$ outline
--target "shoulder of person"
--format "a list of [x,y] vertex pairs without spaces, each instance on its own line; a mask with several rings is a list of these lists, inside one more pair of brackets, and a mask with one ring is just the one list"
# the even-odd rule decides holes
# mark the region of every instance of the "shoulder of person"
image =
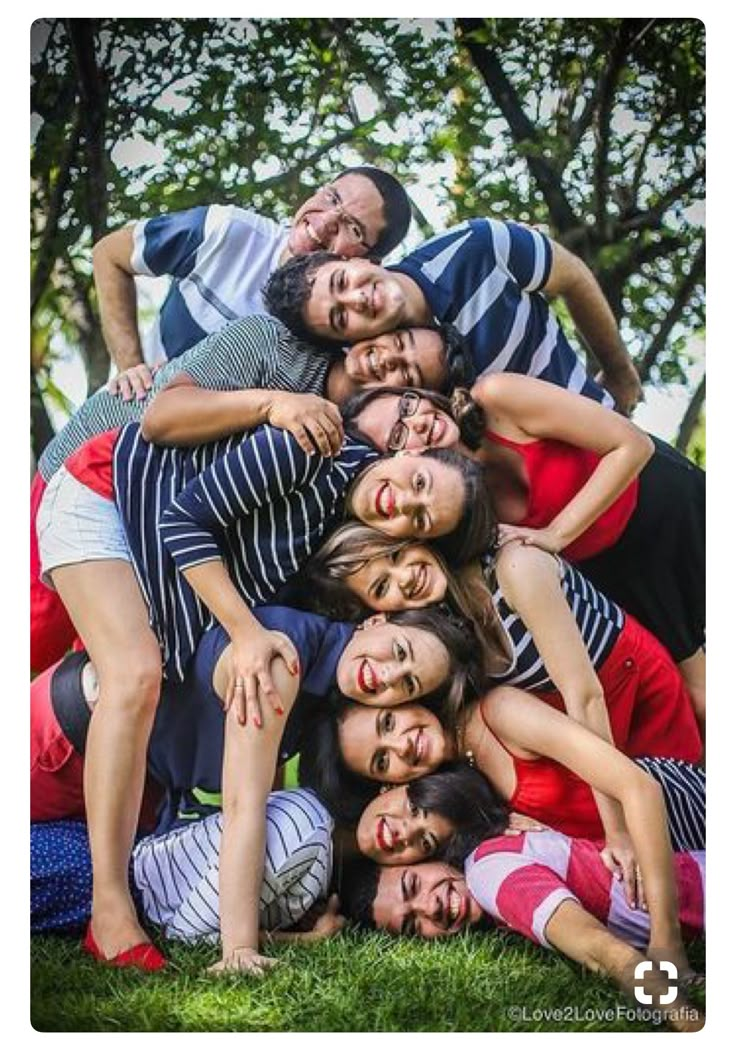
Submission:
[[233,204],[225,206],[214,204],[209,207],[212,217],[224,228],[244,232],[249,231],[270,238],[280,236],[284,231],[284,226],[271,218],[258,213],[254,210],[240,207]]
[[512,541],[503,546],[497,553],[496,572],[501,590],[504,594],[523,592],[531,581],[559,576],[559,561],[555,556],[532,545],[525,545],[518,541]]

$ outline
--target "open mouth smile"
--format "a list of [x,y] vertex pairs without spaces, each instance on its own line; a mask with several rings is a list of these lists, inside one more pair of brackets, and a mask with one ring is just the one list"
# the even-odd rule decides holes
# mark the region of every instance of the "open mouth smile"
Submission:
[[421,597],[426,590],[428,583],[428,566],[424,563],[418,563],[414,568],[414,579],[407,591],[407,598],[412,599]]
[[445,926],[449,928],[460,922],[465,918],[467,898],[458,891],[451,882],[448,882],[446,894],[443,905],[445,921]]
[[412,743],[410,740],[410,752],[408,756],[409,762],[413,767],[419,766],[426,752],[426,737],[422,728],[420,729]]
[[394,516],[396,509],[396,504],[393,490],[389,482],[385,481],[380,487],[375,497],[375,510],[378,515],[383,518],[390,519]]
[[378,680],[374,670],[366,658],[364,659],[359,666],[357,674],[357,683],[361,691],[365,694],[370,694],[374,693],[378,685]]
[[395,836],[385,818],[381,817],[378,821],[376,829],[376,842],[381,850],[385,852],[390,852],[394,849],[395,841]]

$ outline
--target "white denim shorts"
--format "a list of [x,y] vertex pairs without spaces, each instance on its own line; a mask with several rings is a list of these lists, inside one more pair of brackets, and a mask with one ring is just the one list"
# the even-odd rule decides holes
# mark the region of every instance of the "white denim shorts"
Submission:
[[130,562],[131,556],[119,511],[115,503],[107,499],[80,482],[62,466],[53,476],[44,492],[37,517],[37,531],[41,565],[41,579],[48,587],[54,587],[50,572],[61,566],[93,560],[120,559]]

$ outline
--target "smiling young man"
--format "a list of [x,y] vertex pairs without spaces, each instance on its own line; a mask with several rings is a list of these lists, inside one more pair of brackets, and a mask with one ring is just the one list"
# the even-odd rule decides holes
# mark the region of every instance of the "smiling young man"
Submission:
[[[553,830],[530,831],[487,839],[465,859],[464,873],[442,860],[407,866],[379,866],[365,859],[346,869],[341,888],[341,906],[347,916],[368,927],[385,930],[396,935],[433,939],[450,937],[472,927],[494,924],[516,931],[544,947],[557,950],[590,969],[611,975],[624,989],[632,990],[633,965],[643,957],[637,950],[647,949],[650,959],[674,961],[682,979],[690,971],[679,934],[654,936],[647,911],[630,908],[621,882],[614,877],[601,859],[597,842],[568,837]],[[705,852],[677,852],[675,859],[679,898],[679,921],[683,934],[692,938],[704,930]],[[666,993],[670,979],[662,977],[659,991]],[[684,1016],[684,1024],[695,1019]]]
[[[93,248],[93,265],[105,339],[113,360],[121,372],[145,360],[175,357],[229,321],[264,310],[260,292],[272,270],[292,257],[326,249],[345,257],[370,257],[380,260],[402,240],[410,223],[410,204],[402,185],[391,175],[372,166],[360,166],[345,170],[305,201],[287,226],[236,206],[208,205],[142,220],[107,234]],[[157,276],[168,274],[174,279],[143,351],[137,325],[134,276]],[[133,373],[129,381],[134,390],[140,387]]]
[[[379,268],[366,259],[315,256],[296,258],[273,274],[265,290],[268,308],[298,334],[308,333],[326,340],[358,340],[396,328],[430,324],[434,320],[449,323],[468,340],[477,376],[492,371],[510,371],[542,378],[630,413],[638,400],[641,388],[636,370],[620,338],[615,319],[592,272],[578,257],[531,226],[477,217],[432,238],[393,267]],[[602,385],[590,378],[550,308],[546,296],[562,295],[579,333],[601,365]]]

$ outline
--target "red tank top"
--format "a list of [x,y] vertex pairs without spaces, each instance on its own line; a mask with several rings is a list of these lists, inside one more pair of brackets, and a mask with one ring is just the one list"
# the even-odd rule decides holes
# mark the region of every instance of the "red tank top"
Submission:
[[[547,526],[585,484],[600,461],[600,455],[554,439],[544,439],[523,443],[515,442],[486,429],[486,439],[503,445],[513,450],[523,458],[529,489],[529,498],[526,516],[516,525],[539,529]],[[572,562],[588,559],[614,544],[622,534],[636,506],[638,494],[638,478],[636,478],[596,521],[576,539],[567,546],[561,554]]]
[[591,787],[565,766],[549,758],[524,759],[516,756],[485,722],[487,728],[512,759],[516,781],[515,789],[509,798],[509,805],[511,809],[572,837],[599,839],[605,835]]
[[112,464],[115,445],[120,429],[114,429],[98,435],[89,440],[64,461],[67,470],[81,483],[102,496],[110,500],[115,501]]

